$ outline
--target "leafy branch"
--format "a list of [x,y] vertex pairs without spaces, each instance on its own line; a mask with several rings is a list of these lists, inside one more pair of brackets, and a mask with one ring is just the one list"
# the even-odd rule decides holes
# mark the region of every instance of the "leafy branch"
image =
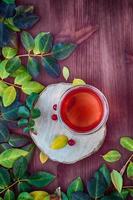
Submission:
[[35,127],[34,129],[35,122],[34,120],[39,117],[40,117],[41,113],[41,112],[38,108],[34,108],[34,105],[37,100],[39,96],[38,94],[34,93],[31,94],[31,95],[27,97],[26,102],[26,104],[19,107],[18,112],[18,117],[22,118],[20,120],[19,118],[18,125],[20,127],[24,127],[24,132],[26,132],[33,131],[31,132],[35,133]]
[[1,194],[10,189],[17,184],[23,180],[19,181],[21,180],[18,180],[16,181],[10,185],[6,187],[6,188],[1,191],[0,190],[0,194]]
[[[132,193],[133,191],[131,190],[133,187],[131,186],[124,186],[123,183],[123,176],[126,170],[127,177],[128,179],[133,180],[133,164],[132,160],[133,158],[133,154],[130,155],[130,156],[120,171],[121,172],[118,172],[115,170],[112,171],[111,176],[112,181],[114,186],[118,192],[121,192],[123,187],[123,189],[128,189],[128,191]],[[112,150],[103,155],[103,159],[108,162],[112,163],[117,161],[121,158],[121,154],[116,150]],[[129,137],[122,137],[120,140],[120,145],[125,149],[131,152],[133,152],[133,139]]]
[[32,27],[39,19],[39,17],[38,16],[34,14],[34,7],[32,6],[28,6],[22,5],[16,6],[15,1],[16,0],[2,0],[0,3],[0,43],[0,47],[3,47],[9,45],[15,47],[17,47],[17,41],[15,32],[19,32],[19,31],[27,29]]
[[132,159],[133,158],[133,154],[132,154],[127,161],[120,171],[121,175],[124,175],[126,169],[128,165]]
[[[55,78],[59,77],[59,76],[61,72],[58,60],[62,60],[67,58],[74,50],[76,47],[76,45],[72,43],[58,43],[53,45],[53,39],[52,34],[48,32],[49,33],[42,32],[38,34],[35,38],[35,39],[27,32],[22,32],[21,36],[21,40],[24,47],[28,53],[26,54],[21,55],[17,55],[17,49],[15,49],[11,47],[7,47],[7,46],[2,48],[2,54],[5,59],[0,62],[0,89],[1,93],[0,95],[2,98],[4,106],[6,107],[12,104],[14,101],[17,95],[16,88],[20,89],[25,93],[29,95],[34,92],[35,93],[39,93],[44,89],[43,85],[35,81],[32,81],[32,77],[36,77],[39,75],[40,71],[40,65],[37,58],[39,58],[41,63],[45,70],[48,74]],[[23,58],[25,57],[29,58],[28,59],[27,64],[27,70],[21,63],[21,59],[19,58]],[[14,83],[9,82],[4,79],[8,78],[9,77],[14,78]]]
[[[3,167],[0,167],[0,194],[4,194],[4,200],[7,193],[9,193],[8,195],[12,200],[11,196],[14,196],[13,200],[14,198],[15,200],[15,195],[13,191],[12,192],[12,188],[17,187],[18,192],[20,193],[26,190],[31,190],[31,186],[42,187],[46,186],[47,185],[53,181],[55,177],[52,174],[40,171],[33,175],[29,175],[27,172],[28,163],[26,157],[28,154],[28,152],[23,150],[15,149],[8,149],[10,150],[6,150],[1,154],[0,155],[0,163]],[[7,167],[11,169],[10,171],[4,167],[6,167]]]
[[[3,79],[7,78],[9,75],[5,70],[5,63],[3,60],[0,64],[0,95],[2,98],[3,104],[6,108],[7,107],[12,104],[15,100],[17,95],[17,93],[16,89],[21,89],[24,93],[29,95],[33,93],[40,93],[44,88],[45,87],[41,84],[35,81],[30,80],[32,79],[31,75],[27,72],[25,68],[22,66],[17,70],[13,73],[12,72],[11,77],[15,78],[14,81],[14,83],[12,83]],[[2,69],[1,67],[2,65]]]

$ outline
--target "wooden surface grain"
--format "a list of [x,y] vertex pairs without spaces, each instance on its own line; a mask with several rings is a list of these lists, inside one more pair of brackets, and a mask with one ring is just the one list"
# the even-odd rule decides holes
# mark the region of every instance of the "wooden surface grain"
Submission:
[[[92,156],[81,161],[71,165],[67,165],[49,161],[44,165],[41,164],[39,160],[39,149],[36,150],[30,168],[31,172],[38,170],[46,170],[54,173],[57,177],[53,183],[48,188],[49,191],[53,191],[57,186],[61,186],[64,191],[72,179],[78,176],[82,177],[84,181],[90,178],[94,172],[103,162],[101,155],[112,149],[117,149],[121,151],[123,158],[115,164],[110,165],[110,169],[115,169],[120,170],[120,169],[130,154],[125,150],[120,147],[119,142],[120,137],[125,136],[133,136],[133,60],[131,55],[127,56],[127,52],[133,54],[133,0],[19,0],[18,4],[34,4],[37,12],[40,17],[40,21],[34,26],[30,32],[34,35],[41,31],[51,31],[55,37],[55,40],[65,39],[73,40],[79,44],[77,50],[67,60],[60,62],[61,66],[65,65],[70,67],[71,75],[69,81],[72,81],[74,77],[83,79],[88,83],[93,85],[100,89],[106,96],[108,100],[110,108],[110,114],[107,126],[108,130],[107,136],[104,144],[100,150]],[[64,81],[62,76],[58,79],[51,79],[42,69],[42,72],[38,79],[40,81],[45,85],[57,82]],[[130,182],[125,184],[131,184]],[[94,31],[95,33],[91,35]]]

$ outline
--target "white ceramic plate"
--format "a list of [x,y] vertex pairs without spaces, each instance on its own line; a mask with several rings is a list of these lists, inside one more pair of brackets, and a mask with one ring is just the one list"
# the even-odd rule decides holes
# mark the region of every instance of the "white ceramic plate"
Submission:
[[[35,106],[36,107],[38,107],[41,111],[41,117],[37,119],[36,118],[35,124],[37,135],[31,133],[31,136],[35,143],[41,151],[48,155],[50,159],[56,161],[69,164],[74,163],[84,158],[89,156],[95,152],[100,148],[104,141],[106,134],[106,128],[105,126],[93,134],[87,135],[77,135],[70,131],[65,128],[60,122],[60,120],[54,121],[51,119],[51,115],[56,113],[57,112],[53,110],[53,105],[58,103],[62,94],[69,88],[73,86],[72,85],[68,83],[57,83],[59,84],[54,84],[50,85],[43,91],[38,100]],[[55,136],[59,135],[60,134],[64,134],[70,138],[74,139],[77,143],[73,146],[68,145],[63,148],[58,150],[54,150],[50,148],[50,145]]]

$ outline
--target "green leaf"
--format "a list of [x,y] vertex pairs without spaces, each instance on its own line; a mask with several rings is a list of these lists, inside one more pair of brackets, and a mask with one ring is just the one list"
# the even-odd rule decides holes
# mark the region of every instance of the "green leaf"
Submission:
[[133,189],[128,189],[129,192],[131,197],[133,197]]
[[[0,22],[0,47],[2,47],[10,44],[10,42],[12,39],[14,35],[3,22]],[[7,13],[3,13],[4,15]]]
[[25,49],[29,52],[33,50],[34,48],[34,40],[30,33],[29,33],[25,31],[24,30],[21,34],[21,41]]
[[103,159],[108,162],[112,163],[117,161],[121,158],[121,154],[117,151],[116,150],[112,150],[110,151],[104,155],[103,154]]
[[22,88],[23,92],[29,95],[33,93],[40,93],[44,88],[45,87],[41,84],[35,81],[29,81],[25,82],[22,86]]
[[123,200],[127,199],[128,193],[130,193],[126,190],[122,190],[122,192],[120,193],[116,192],[112,192],[109,196],[105,196],[100,200]]
[[46,53],[50,51],[52,47],[52,35],[48,32],[49,33],[42,32],[38,34],[35,38],[35,45],[34,50],[33,50],[35,54],[37,54]]
[[21,30],[19,28],[15,26],[13,19],[13,17],[9,17],[11,18],[5,18],[4,20],[4,24],[10,29],[16,32],[19,32]]
[[67,195],[63,192],[61,192],[61,199],[64,200],[68,200],[68,199]]
[[[16,49],[17,47],[18,49],[18,43],[17,39],[16,34],[15,32],[11,31],[12,35],[9,37],[11,37],[9,42],[8,45],[9,46],[10,46]],[[14,58],[15,58],[15,57],[14,56]]]
[[23,13],[20,14],[15,16],[14,18],[14,22],[15,26],[16,26],[20,29],[26,30],[24,29],[30,29],[39,19],[39,17],[37,15],[29,13],[30,14],[24,14],[26,13],[21,14]]
[[133,180],[133,162],[130,162],[127,168],[127,176],[129,179]]
[[24,133],[29,133],[31,129],[30,127],[25,127],[23,130]]
[[28,144],[29,144],[29,139],[28,138],[21,135],[11,134],[10,136],[9,143],[12,147],[16,147],[19,148],[24,146]]
[[34,198],[27,192],[23,192],[20,194],[19,195],[17,199],[18,200],[34,200]]
[[10,74],[6,71],[5,67],[7,63],[7,60],[3,60],[0,64],[0,78],[3,79],[7,78],[9,75]]
[[75,49],[76,47],[76,45],[72,43],[58,43],[54,45],[52,51],[52,55],[58,60],[63,60],[70,56]]
[[21,157],[17,160],[16,160],[13,166],[13,173],[16,178],[23,178],[23,177],[27,170],[28,164],[26,158],[22,157]]
[[29,81],[33,78],[32,77],[29,73],[25,72],[22,73],[16,76],[15,81],[14,79],[15,84],[22,85],[27,81]]
[[122,137],[120,140],[120,142],[121,146],[129,151],[133,152],[133,139],[130,137]]
[[5,187],[7,187],[10,183],[11,182],[10,175],[7,169],[6,169],[2,167],[0,167],[0,190],[5,189]]
[[81,192],[74,192],[72,195],[72,200],[91,200],[91,199],[87,193]]
[[21,66],[21,62],[20,58],[16,56],[17,57],[14,57],[8,60],[8,61],[6,65],[6,71],[9,73],[11,73],[15,71]]
[[115,170],[114,169],[111,173],[111,179],[114,186],[119,193],[121,193],[123,184],[123,179],[121,174]]
[[111,179],[110,172],[104,163],[99,169],[100,173],[101,172],[105,179],[108,186],[108,188],[111,184]]
[[16,97],[16,91],[14,87],[12,86],[8,86],[10,87],[7,87],[3,93],[2,100],[5,107],[6,107],[10,105],[15,101]]
[[40,66],[37,59],[30,57],[28,59],[27,68],[28,72],[34,77],[37,77],[39,75],[40,71]]
[[42,53],[48,53],[52,48],[52,43],[53,39],[51,33],[48,32],[44,34],[46,35],[43,36],[43,39],[42,37],[40,41],[42,45],[42,48],[40,44],[41,49],[40,47],[41,54]]
[[[1,22],[5,23],[4,22],[4,19],[2,18],[6,18],[13,17],[15,13],[15,9],[16,5],[14,3],[10,4],[8,4],[4,2],[0,1],[0,16],[2,17]],[[6,35],[0,35],[4,38],[5,36],[5,40],[7,36],[5,32],[3,33]],[[7,42],[8,40],[10,38],[7,38]],[[6,46],[6,45],[7,44],[3,45]]]
[[15,10],[16,10],[16,15],[18,16],[24,14],[26,15],[29,14],[33,13],[34,9],[34,6],[32,5],[20,5],[18,6],[17,6]]
[[19,193],[27,191],[28,192],[29,192],[31,191],[31,187],[28,183],[24,182],[19,182],[17,186],[17,188]]
[[83,183],[80,177],[77,178],[73,181],[71,183],[68,187],[67,192],[68,199],[71,200],[72,198],[72,193],[79,191],[81,191],[82,193],[83,189]]
[[30,114],[29,109],[25,106],[20,106],[18,110],[18,116],[20,117],[29,118]]
[[1,81],[0,82],[0,96],[2,97],[5,90],[8,86],[8,85]]
[[35,108],[31,110],[31,116],[32,118],[36,118],[40,117],[41,113],[39,109],[37,108]]
[[35,93],[32,93],[31,95],[27,97],[26,102],[27,107],[31,110],[34,104],[37,100],[39,97],[39,95]]
[[16,49],[9,47],[3,47],[2,50],[2,54],[5,58],[10,59],[14,57],[14,55],[15,57],[17,53],[17,49]]
[[0,143],[3,143],[8,142],[9,138],[10,134],[9,136],[9,131],[7,127],[2,123],[0,123]]
[[15,197],[14,192],[8,189],[5,193],[4,198],[4,200],[15,200]]
[[104,196],[104,197],[100,199],[102,200],[124,200],[122,198],[114,195],[110,195],[106,196]]
[[23,150],[28,151],[28,155],[26,157],[28,163],[29,163],[33,156],[34,151],[35,149],[35,145],[34,144],[30,144],[28,145],[24,145],[26,146],[22,147]]
[[28,124],[28,128],[29,126],[30,128],[34,126],[35,125],[35,121],[31,119]]
[[8,149],[1,153],[0,156],[0,165],[2,165],[4,167],[8,168],[12,168],[13,165],[16,160],[22,156],[24,157],[28,155],[28,152],[20,149],[14,148],[16,149],[12,148],[10,149]]
[[68,80],[70,73],[69,68],[65,66],[64,66],[62,71],[63,75],[63,77],[66,79],[64,80]]
[[7,107],[2,107],[1,109],[2,115],[5,120],[17,120],[18,118],[18,109],[20,105],[20,103],[16,98],[16,101],[11,105]]
[[0,146],[0,153],[1,153],[5,150],[12,148],[8,143],[1,143]]
[[40,172],[42,171],[38,172],[34,175],[33,175],[27,179],[27,182],[32,185],[38,187],[43,187],[47,185],[53,181],[55,177],[55,176],[49,173],[43,172],[44,171]]
[[15,0],[1,0],[4,2],[8,4],[12,4],[15,3]]
[[15,78],[16,77],[22,73],[26,73],[27,72],[26,67],[25,68],[22,64],[17,70],[10,74],[10,76]]
[[48,56],[47,57],[43,57],[41,60],[42,65],[48,74],[54,78],[58,78],[59,77],[61,72],[60,67],[57,61],[54,57]]
[[89,195],[93,198],[99,198],[103,196],[105,192],[108,187],[108,185],[103,175],[100,171],[97,171],[94,176],[94,177],[90,179],[87,183],[87,188]]
[[18,126],[21,127],[26,126],[28,124],[28,120],[26,119],[20,119],[18,122]]
[[120,195],[124,200],[127,199],[128,195],[129,195],[129,191],[127,189],[123,189],[121,193],[120,194]]

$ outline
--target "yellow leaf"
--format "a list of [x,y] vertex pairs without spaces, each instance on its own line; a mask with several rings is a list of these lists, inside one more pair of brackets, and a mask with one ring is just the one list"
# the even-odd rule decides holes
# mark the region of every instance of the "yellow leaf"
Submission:
[[74,79],[72,83],[73,86],[84,85],[86,85],[86,83],[81,79]]
[[0,81],[0,96],[2,97],[5,90],[5,89],[9,86],[4,83],[5,82]]
[[47,162],[48,158],[48,156],[42,152],[40,152],[40,162],[43,164]]
[[9,60],[3,60],[0,64],[0,78],[3,79],[7,78],[9,75],[9,74],[6,70],[6,68],[5,68],[8,61]]
[[6,107],[12,104],[16,98],[16,89],[12,86],[8,86],[10,87],[7,87],[3,93],[3,97],[2,98],[4,106]]
[[65,79],[66,80],[69,78],[70,72],[68,67],[64,66],[62,71],[63,75],[63,76]]
[[51,144],[51,148],[54,149],[54,150],[63,148],[67,145],[68,141],[68,137],[64,135],[60,135],[56,136],[53,140]]
[[30,193],[31,195],[34,199],[35,200],[42,200],[46,197],[50,195],[46,192],[44,191],[34,191]]

